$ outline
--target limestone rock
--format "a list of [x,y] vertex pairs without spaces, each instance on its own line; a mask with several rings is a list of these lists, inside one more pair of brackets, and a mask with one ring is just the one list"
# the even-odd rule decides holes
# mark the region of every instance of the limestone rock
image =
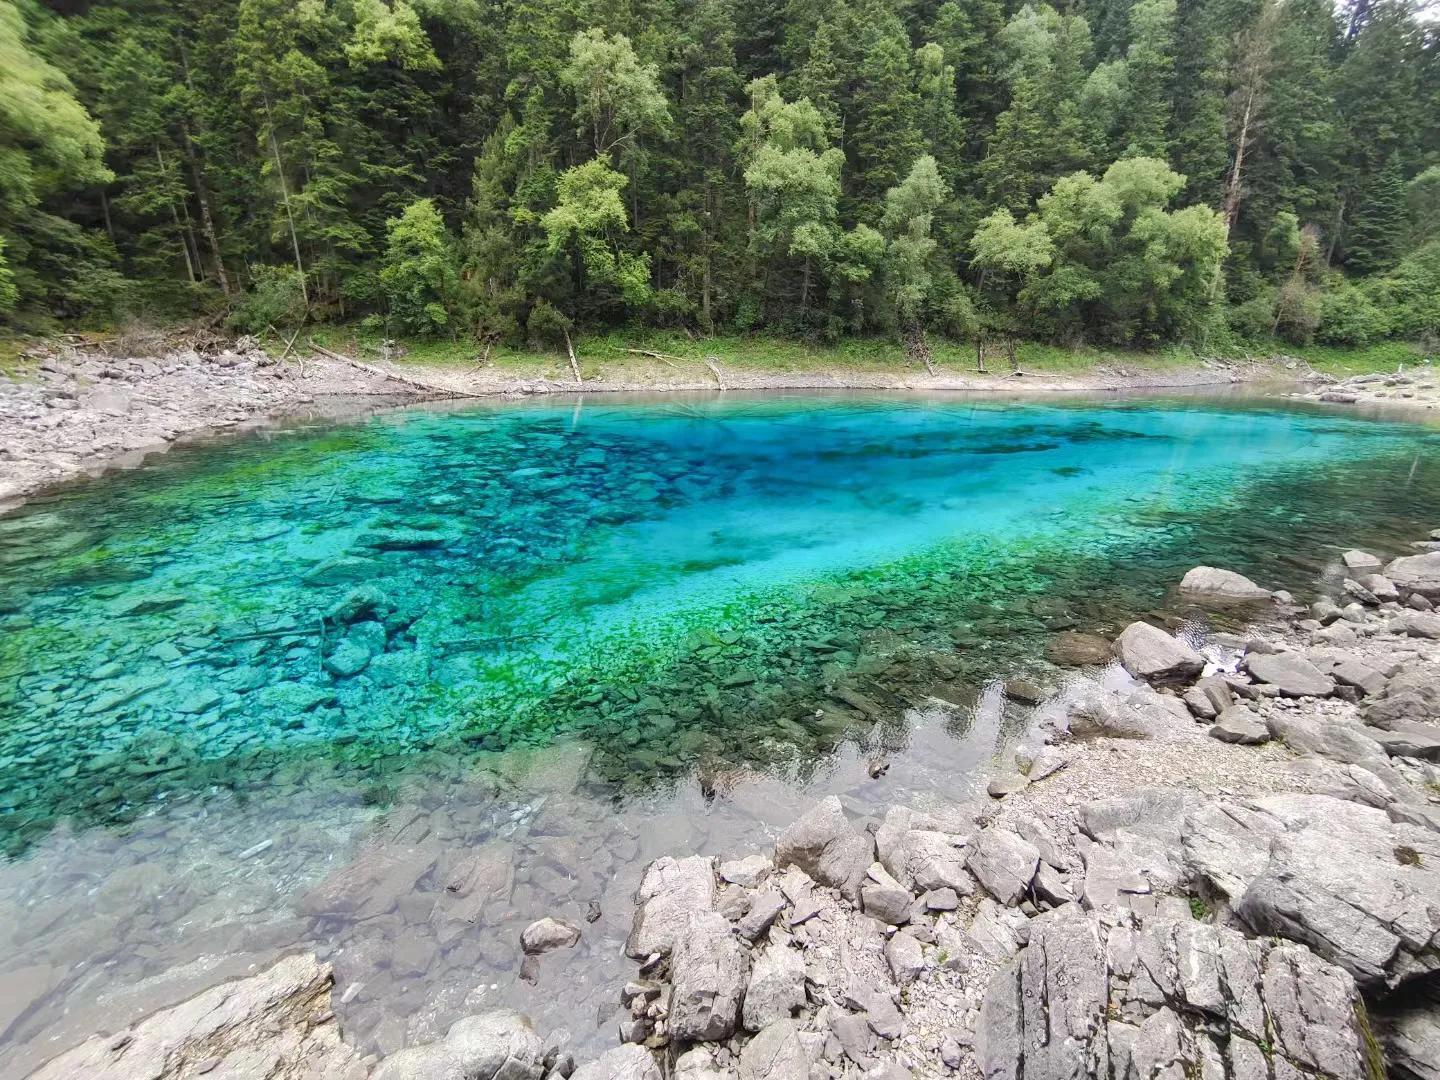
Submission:
[[1433,899],[1440,894],[1440,835],[1417,826],[1392,822],[1384,811],[1322,795],[1279,795],[1248,801],[1222,801],[1209,804],[1187,818],[1183,838],[1184,860],[1195,878],[1229,900],[1237,915],[1259,934],[1274,934],[1307,944],[1321,956],[1346,969],[1363,986],[1393,986],[1440,968],[1440,908]]
[[1001,904],[1014,905],[1023,897],[1038,868],[1039,851],[1036,846],[1008,829],[993,826],[980,831],[968,853],[967,866],[988,892]]
[[790,1017],[805,1004],[805,964],[801,950],[773,943],[757,953],[748,986],[745,991],[742,1009],[743,1025],[747,1031],[757,1032],[778,1020]]
[[949,887],[964,896],[973,892],[973,881],[965,866],[964,839],[951,834],[929,829],[908,829],[895,838],[882,827],[876,841],[882,841],[881,862],[893,877],[909,890],[918,891]]
[[1187,571],[1178,587],[1183,597],[1202,606],[1227,607],[1270,602],[1272,598],[1270,592],[1242,575],[1225,569],[1204,566],[1200,566]]
[[986,1080],[1074,1080],[1096,1076],[1162,1078],[1192,1076],[1267,1077],[1309,1075],[1334,1080],[1361,1080],[1365,1077],[1364,1036],[1357,1018],[1358,992],[1349,975],[1300,946],[1248,940],[1236,931],[1189,920],[1084,914],[1071,905],[1035,919],[1028,948],[994,975],[983,1000],[977,1040],[977,1059]]
[[774,863],[767,856],[753,854],[743,858],[720,863],[717,869],[719,877],[724,881],[747,888],[757,887],[774,869]]
[[729,1038],[735,1031],[745,990],[746,962],[744,951],[726,919],[715,912],[690,913],[672,957],[673,980],[668,1019],[670,1033],[676,1039],[684,1041],[717,1041]]
[[1370,593],[1381,603],[1395,602],[1399,600],[1399,591],[1393,582],[1382,574],[1372,573],[1363,575],[1358,578],[1358,584]]
[[1415,592],[1433,600],[1440,597],[1440,551],[1429,551],[1421,554],[1397,558],[1385,566],[1384,574],[1401,592]]
[[458,1080],[538,1080],[544,1073],[542,1041],[532,1028],[529,1019],[518,1013],[501,1009],[455,1021],[442,1041],[403,1049],[387,1057],[374,1072],[372,1080],[431,1080],[454,1077]]
[[899,985],[904,986],[916,980],[924,969],[923,949],[919,941],[908,932],[901,930],[892,935],[886,943],[884,952],[893,977]]
[[1131,675],[1154,684],[1178,684],[1187,682],[1203,670],[1204,660],[1197,652],[1171,635],[1147,623],[1137,621],[1126,627],[1115,643],[1115,650],[1122,664]]
[[1406,634],[1411,637],[1432,640],[1440,640],[1440,615],[1423,612],[1413,612],[1404,616],[1401,620],[1401,626]]
[[1307,660],[1295,653],[1250,653],[1244,659],[1244,666],[1251,676],[1261,682],[1275,686],[1282,695],[1292,697],[1327,696],[1334,692],[1334,680],[1323,674]]
[[784,830],[776,842],[776,863],[777,867],[797,866],[817,882],[837,888],[851,901],[858,900],[860,885],[873,858],[873,843],[869,835],[854,828],[845,816],[838,797],[829,796]]
[[1264,722],[1248,707],[1236,705],[1229,708],[1219,715],[1217,721],[1209,730],[1209,735],[1224,742],[1251,745],[1259,744],[1269,741],[1270,733]]
[[[739,1080],[809,1080],[810,1061],[799,1035],[799,1028],[791,1019],[780,1019],[767,1026],[745,1045],[740,1054]],[[600,1080],[600,1078],[581,1078],[581,1080]]]
[[667,856],[650,863],[646,868],[636,895],[637,908],[625,949],[626,955],[640,961],[654,953],[670,955],[693,913],[711,911],[715,897],[713,860],[708,857],[693,856],[678,860]]
[[306,1080],[321,1076],[338,1080],[363,1080],[367,1071],[360,1054],[342,1041],[330,1000],[332,969],[309,954],[289,955],[258,974],[212,988],[176,1006],[157,1012],[119,1033],[95,1037],[54,1058],[31,1075],[36,1080],[172,1080],[199,1075],[217,1055],[220,1073],[237,1076],[247,1060],[272,1062],[266,1080]]
[[1427,669],[1419,665],[1413,665],[1402,670],[1390,679],[1380,694],[1367,700],[1362,710],[1362,716],[1366,723],[1380,728],[1392,728],[1406,721],[1424,722],[1440,715],[1440,686]]
[[889,925],[901,925],[909,920],[913,897],[911,891],[889,874],[881,864],[875,862],[869,869],[861,890],[862,907],[865,913]]
[[991,778],[987,785],[987,792],[992,798],[1002,799],[1023,790],[1029,786],[1029,779],[1024,775],[1012,772],[999,775]]
[[1376,1026],[1390,1064],[1421,1080],[1440,1080],[1440,1004],[1432,1000],[1405,1007],[1397,1014],[1379,1018]]
[[570,1080],[662,1080],[662,1074],[651,1053],[637,1044],[626,1044],[606,1052],[594,1061],[582,1065],[571,1075]]

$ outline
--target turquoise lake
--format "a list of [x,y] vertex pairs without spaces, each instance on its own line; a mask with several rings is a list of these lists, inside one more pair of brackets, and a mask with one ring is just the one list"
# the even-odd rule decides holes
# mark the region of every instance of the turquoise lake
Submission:
[[[1047,638],[1063,628],[1111,634],[1139,614],[1168,609],[1171,587],[1190,565],[1219,564],[1306,596],[1340,549],[1361,545],[1393,554],[1440,522],[1440,430],[1262,399],[1203,396],[998,402],[948,396],[814,395],[565,401],[387,411],[346,422],[306,423],[186,448],[44,498],[0,519],[0,1073],[32,1066],[73,1040],[297,944],[335,961],[341,1017],[363,1044],[385,1050],[428,1035],[479,1004],[511,1003],[584,1039],[597,1020],[589,989],[620,970],[606,941],[626,931],[626,895],[646,858],[683,849],[733,853],[815,795],[839,790],[860,806],[931,788],[964,796],[1003,734],[1024,723],[1024,711],[996,696],[994,680],[1018,674],[1051,688],[1065,676],[1040,659]],[[591,914],[601,912],[581,947],[535,989],[516,978],[518,928],[545,913]],[[356,876],[356,898],[334,905],[314,888],[375,850],[420,853]],[[454,881],[468,872],[483,896],[460,911]]]

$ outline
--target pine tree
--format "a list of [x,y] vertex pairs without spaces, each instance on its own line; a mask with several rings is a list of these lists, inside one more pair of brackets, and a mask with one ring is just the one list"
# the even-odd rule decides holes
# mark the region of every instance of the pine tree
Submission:
[[1345,244],[1345,263],[1348,269],[1361,274],[1377,273],[1392,268],[1398,259],[1407,221],[1405,185],[1398,158],[1394,158],[1374,176],[1369,185],[1356,199]]

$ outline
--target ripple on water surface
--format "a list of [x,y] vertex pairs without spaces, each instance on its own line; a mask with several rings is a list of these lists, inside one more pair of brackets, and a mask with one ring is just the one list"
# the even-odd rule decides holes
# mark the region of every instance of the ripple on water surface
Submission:
[[[814,794],[841,790],[859,806],[930,789],[960,795],[1011,717],[985,683],[998,673],[1057,679],[1037,658],[1048,633],[1069,627],[1112,632],[1197,562],[1218,562],[1277,584],[1304,584],[1339,543],[1393,544],[1440,511],[1440,443],[1430,429],[1262,405],[1201,400],[1002,405],[962,400],[847,396],[421,410],[178,451],[149,467],[46,499],[0,521],[0,976],[0,1062],[32,1064],[64,1044],[301,942],[335,960],[348,1030],[367,1045],[391,1050],[481,1006],[505,1001],[594,1040],[592,986],[623,971],[617,955],[639,866],[661,851],[726,851],[754,841]],[[583,943],[529,989],[515,976],[518,927],[546,912],[588,913],[602,911]],[[867,761],[896,761],[888,775],[871,780]]]

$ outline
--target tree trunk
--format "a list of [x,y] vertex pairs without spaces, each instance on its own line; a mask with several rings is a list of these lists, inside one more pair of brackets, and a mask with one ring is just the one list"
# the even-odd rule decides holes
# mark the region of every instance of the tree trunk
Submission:
[[[196,271],[192,260],[190,245],[185,230],[173,201],[168,202],[178,237],[181,243],[186,265],[188,279],[193,285],[197,280]],[[166,166],[160,146],[157,141],[154,147],[160,169],[162,183],[166,172]]]
[[1241,201],[1244,163],[1255,97],[1255,90],[1252,86],[1248,91],[1244,109],[1234,162],[1227,182],[1224,209],[1227,243],[1237,222]]
[[223,294],[229,295],[231,291],[228,274],[223,260],[208,191],[204,182],[187,121],[181,123],[180,128],[187,159],[190,169],[200,215],[202,231],[211,250],[218,282]]
[[274,129],[273,116],[267,91],[263,97],[267,121],[268,133],[282,195],[282,201],[292,242],[293,251],[302,286],[302,296],[308,308],[310,302],[305,269],[302,257],[281,156]]

